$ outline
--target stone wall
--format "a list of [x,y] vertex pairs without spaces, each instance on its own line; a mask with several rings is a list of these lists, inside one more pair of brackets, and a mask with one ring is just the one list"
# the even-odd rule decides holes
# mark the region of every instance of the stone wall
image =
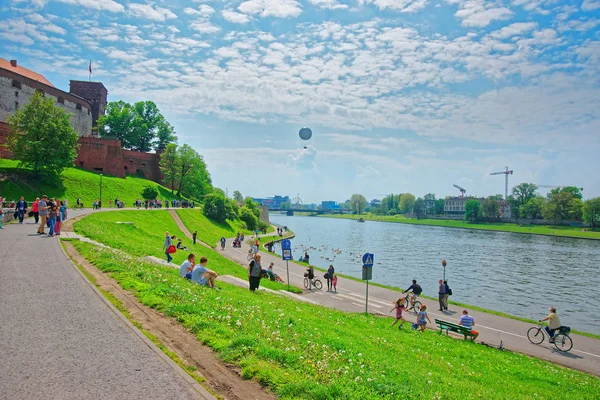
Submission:
[[70,114],[70,121],[72,126],[79,136],[86,137],[91,136],[92,132],[92,109],[88,102],[74,95],[14,73],[4,70],[0,70],[0,122],[7,122],[8,118],[18,109],[26,105],[33,94],[38,90],[43,92],[45,97],[53,99],[55,104]]
[[0,123],[0,158],[4,158],[11,159],[12,157],[12,153],[7,150],[5,146],[7,142],[7,140],[9,132],[9,128],[8,124],[1,122]]

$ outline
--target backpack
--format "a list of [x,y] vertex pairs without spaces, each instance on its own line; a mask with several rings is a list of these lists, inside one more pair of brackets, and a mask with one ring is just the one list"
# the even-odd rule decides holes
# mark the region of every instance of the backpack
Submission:
[[449,289],[448,291],[448,295],[451,296],[453,294],[452,289]]
[[420,295],[422,293],[422,289],[420,285],[418,284],[417,283],[413,289],[413,293],[417,295]]

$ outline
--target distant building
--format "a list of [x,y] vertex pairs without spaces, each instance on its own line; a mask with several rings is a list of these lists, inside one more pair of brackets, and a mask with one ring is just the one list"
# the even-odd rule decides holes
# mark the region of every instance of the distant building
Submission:
[[340,205],[336,203],[338,202],[332,201],[322,201],[321,205],[321,209],[324,211],[333,211],[338,210],[340,209]]
[[444,213],[451,215],[465,215],[465,205],[468,200],[476,200],[480,202],[485,200],[481,198],[465,197],[453,197],[449,198],[446,198],[444,204]]
[[262,198],[251,198],[255,201],[262,205],[266,206],[270,209],[276,209],[281,208],[281,207],[284,203],[288,203],[291,201],[290,200],[289,196],[285,196],[275,195],[274,197]]

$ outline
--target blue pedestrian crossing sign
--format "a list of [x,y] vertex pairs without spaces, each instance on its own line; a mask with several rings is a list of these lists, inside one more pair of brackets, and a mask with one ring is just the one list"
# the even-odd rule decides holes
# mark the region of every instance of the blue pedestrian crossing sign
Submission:
[[362,258],[363,264],[363,266],[368,267],[372,267],[373,265],[374,255],[371,253],[365,253]]
[[290,240],[286,239],[281,242],[282,252],[282,259],[287,261],[289,260],[293,260],[292,252],[291,248],[291,244]]

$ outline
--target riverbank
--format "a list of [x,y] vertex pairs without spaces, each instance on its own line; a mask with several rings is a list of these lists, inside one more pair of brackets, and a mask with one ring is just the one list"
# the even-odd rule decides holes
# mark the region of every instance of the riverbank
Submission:
[[401,215],[389,216],[382,216],[370,214],[362,214],[358,215],[348,214],[321,214],[317,215],[309,213],[302,214],[298,213],[299,215],[314,216],[326,218],[331,218],[355,220],[362,218],[366,221],[373,221],[386,222],[445,227],[452,228],[481,230],[527,234],[583,239],[600,240],[600,231],[581,230],[582,228],[563,226],[537,225],[520,225],[509,223],[469,223],[468,221],[425,219],[410,219]]

